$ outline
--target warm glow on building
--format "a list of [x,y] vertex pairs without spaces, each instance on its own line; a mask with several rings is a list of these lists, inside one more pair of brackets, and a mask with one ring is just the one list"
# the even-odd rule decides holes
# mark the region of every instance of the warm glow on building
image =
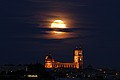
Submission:
[[65,63],[54,61],[54,60],[50,54],[45,57],[45,68],[74,68],[81,69],[83,66],[83,60],[82,49],[80,48],[76,48],[74,52],[74,61],[71,63]]

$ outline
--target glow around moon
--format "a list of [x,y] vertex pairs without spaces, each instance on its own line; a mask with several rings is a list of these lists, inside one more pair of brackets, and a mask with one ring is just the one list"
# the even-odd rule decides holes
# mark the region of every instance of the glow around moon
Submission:
[[51,24],[51,28],[66,28],[66,26],[62,20],[56,20]]
[[[67,28],[65,23],[61,20],[55,20],[55,22],[54,20],[52,24],[51,22],[51,27],[50,28],[52,29],[48,30],[42,32],[46,34],[41,34],[41,36],[38,35],[39,38],[52,39],[62,39],[75,38],[77,37],[76,33],[75,33],[71,31],[71,32],[66,30],[70,29],[68,28]],[[36,37],[37,37],[37,36],[36,35]]]

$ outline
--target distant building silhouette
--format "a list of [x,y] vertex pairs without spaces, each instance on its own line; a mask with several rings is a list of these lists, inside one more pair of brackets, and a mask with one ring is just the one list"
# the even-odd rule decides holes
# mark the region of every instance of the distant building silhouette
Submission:
[[46,55],[45,60],[45,68],[71,68],[82,69],[83,65],[83,57],[82,50],[83,52],[82,48],[75,47],[77,48],[74,50],[74,61],[70,63],[66,62],[68,63],[60,62],[58,62],[53,59],[51,55],[51,54]]

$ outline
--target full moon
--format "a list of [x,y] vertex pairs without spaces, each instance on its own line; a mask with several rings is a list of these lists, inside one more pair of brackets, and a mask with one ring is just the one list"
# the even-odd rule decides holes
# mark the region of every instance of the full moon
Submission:
[[66,28],[66,26],[62,20],[56,20],[51,24],[51,28]]

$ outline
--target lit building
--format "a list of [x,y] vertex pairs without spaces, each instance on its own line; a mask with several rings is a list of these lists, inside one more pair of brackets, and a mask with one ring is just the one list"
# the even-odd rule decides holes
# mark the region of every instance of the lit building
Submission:
[[45,68],[73,68],[82,69],[83,65],[83,59],[82,48],[76,48],[74,51],[74,58],[73,56],[74,60],[74,61],[70,63],[58,62],[53,59],[51,55],[52,54],[50,54],[45,57]]

